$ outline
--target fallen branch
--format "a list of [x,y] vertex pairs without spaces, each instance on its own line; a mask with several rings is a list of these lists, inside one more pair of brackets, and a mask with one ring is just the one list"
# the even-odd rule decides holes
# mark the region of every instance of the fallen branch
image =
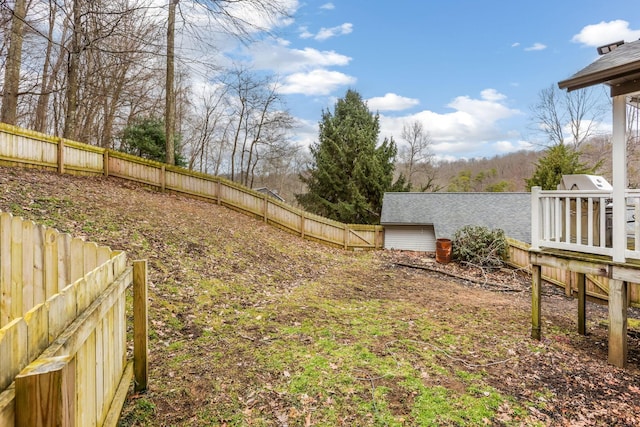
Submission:
[[484,281],[468,277],[463,276],[436,268],[432,268],[427,266],[422,266],[398,262],[394,265],[411,268],[425,270],[443,274],[452,277],[462,280],[464,280],[484,286],[489,286],[493,291],[500,292],[522,292],[524,289],[519,289],[496,283],[490,282],[486,279],[486,274]]
[[459,362],[466,367],[471,369],[476,368],[482,368],[496,365],[500,364],[504,364],[509,362],[520,358],[518,355],[505,359],[486,363],[478,364],[469,362],[464,359],[454,356],[448,351],[436,345],[424,341],[409,339],[401,339],[397,340],[393,340],[384,344],[388,348],[392,344],[398,342],[410,342],[424,346],[430,347],[433,350],[443,354],[447,358],[453,361]]

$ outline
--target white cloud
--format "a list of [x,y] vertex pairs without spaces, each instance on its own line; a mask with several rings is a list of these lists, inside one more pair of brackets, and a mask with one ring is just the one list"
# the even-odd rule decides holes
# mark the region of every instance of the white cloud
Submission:
[[500,101],[506,99],[506,95],[499,93],[497,90],[490,88],[481,91],[481,98],[487,101],[496,101],[494,102]]
[[323,27],[315,34],[311,32],[307,26],[302,26],[298,28],[300,38],[305,39],[313,38],[319,41],[323,41],[333,37],[350,34],[353,30],[353,24],[349,23],[344,23],[338,26],[327,28]]
[[620,40],[631,41],[640,38],[640,30],[633,30],[629,28],[629,22],[622,20],[615,20],[607,22],[603,21],[597,24],[587,25],[577,34],[573,36],[572,41],[578,43],[591,47],[597,47]]
[[537,148],[531,143],[527,141],[519,140],[514,142],[510,141],[502,140],[504,141],[498,141],[492,144],[496,152],[503,154],[525,150],[533,150]]
[[419,100],[412,98],[403,97],[392,93],[388,93],[381,97],[375,97],[367,100],[367,104],[370,110],[375,111],[399,111],[407,109],[419,104]]
[[303,26],[299,28],[300,35],[299,33],[299,36],[300,38],[305,39],[311,38],[314,36],[313,33],[312,33],[308,31],[308,27],[304,26]]
[[256,68],[263,69],[270,69],[282,73],[286,73],[304,70],[309,70],[333,66],[344,66],[348,65],[352,58],[335,52],[336,51],[320,51],[309,47],[302,49],[290,49],[282,45],[272,45],[265,43],[251,45],[247,51],[253,59],[253,64]]
[[323,41],[336,36],[350,34],[353,30],[353,25],[350,23],[345,23],[339,26],[328,28],[321,28],[319,32],[315,35],[314,39],[319,41]]
[[456,114],[460,114],[466,116],[470,122],[478,120],[485,121],[489,123],[493,123],[497,120],[507,118],[513,116],[516,111],[509,108],[500,102],[507,98],[493,89],[486,89],[481,92],[482,99],[473,99],[467,96],[460,96],[455,98],[448,106],[456,110]]
[[[391,136],[397,139],[401,133],[403,125],[415,121],[420,121],[429,133],[433,143],[432,148],[437,159],[445,159],[453,157],[470,157],[490,148],[497,150],[509,150],[516,151],[523,148],[518,136],[503,130],[498,126],[498,122],[522,114],[519,110],[509,108],[505,105],[507,97],[493,89],[486,89],[481,92],[480,98],[472,98],[468,96],[458,96],[447,105],[455,111],[442,113],[426,110],[402,117],[380,116],[381,128],[381,138]],[[510,146],[506,146],[509,139],[513,139]]]
[[[298,0],[271,0],[274,10],[279,9],[283,10],[285,14],[271,16],[265,13],[259,2],[255,4],[251,2],[229,2],[225,7],[227,14],[221,16],[227,16],[238,17],[237,22],[242,22],[246,24],[244,30],[250,33],[254,33],[256,29],[265,30],[269,30],[290,25],[293,21],[290,17],[295,13],[299,6]],[[233,28],[235,24],[230,24],[229,29]]]
[[520,43],[518,42],[516,42],[512,44],[511,47],[519,47],[520,45]]
[[329,2],[330,3],[326,3],[320,6],[320,9],[328,10],[332,10],[335,9],[335,5],[334,4]]
[[[298,0],[272,0],[268,12],[258,4],[251,2],[228,2],[224,7],[225,13],[212,13],[206,2],[199,2],[192,0],[186,0],[180,3],[180,11],[181,15],[189,25],[198,29],[206,37],[210,37],[217,33],[223,33],[234,38],[260,33],[291,25],[294,21],[292,17],[300,6]],[[214,27],[219,28],[220,31],[211,31],[212,23]],[[280,14],[275,11],[285,12]]]
[[355,84],[357,78],[335,71],[330,71],[322,69],[317,69],[309,72],[302,72],[294,73],[284,78],[283,84],[279,90],[280,93],[287,94],[322,95],[328,95],[339,87],[351,85]]
[[547,48],[547,46],[541,43],[536,42],[531,46],[524,49],[526,51],[538,51],[543,50]]

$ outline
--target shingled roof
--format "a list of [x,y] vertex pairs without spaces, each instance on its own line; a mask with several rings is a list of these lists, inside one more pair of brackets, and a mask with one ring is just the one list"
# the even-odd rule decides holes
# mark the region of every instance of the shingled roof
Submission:
[[588,87],[601,83],[605,83],[611,87],[611,96],[622,95],[640,90],[640,40],[622,44],[610,52],[603,55],[586,67],[579,71],[569,78],[558,82],[559,89],[566,89],[570,91]]
[[531,193],[385,193],[382,206],[381,225],[433,225],[435,230],[436,238],[452,238],[457,230],[466,225],[479,225],[488,227],[493,229],[498,228],[504,230],[507,236],[525,242],[531,242]]

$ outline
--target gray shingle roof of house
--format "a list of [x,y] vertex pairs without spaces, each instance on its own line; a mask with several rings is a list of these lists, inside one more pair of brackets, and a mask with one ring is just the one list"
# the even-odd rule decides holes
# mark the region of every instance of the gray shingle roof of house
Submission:
[[504,229],[506,236],[525,242],[530,242],[531,228],[531,193],[385,193],[382,206],[381,225],[421,225],[432,224],[437,238],[451,238],[458,229],[466,225],[482,225],[493,229],[497,228]]
[[623,44],[610,52],[599,57],[592,63],[576,73],[572,76],[558,83],[559,87],[563,89],[573,90],[595,85],[601,83],[614,84],[637,79],[640,71],[640,41],[634,41],[632,42]]

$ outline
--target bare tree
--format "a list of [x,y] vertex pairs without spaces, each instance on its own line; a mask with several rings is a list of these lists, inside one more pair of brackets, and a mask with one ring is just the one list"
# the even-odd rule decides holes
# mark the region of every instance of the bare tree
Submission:
[[74,0],[72,10],[72,29],[71,42],[68,55],[67,74],[67,83],[65,99],[66,103],[66,112],[64,125],[63,138],[76,139],[77,117],[79,82],[79,77],[80,57],[82,49],[82,2],[78,0]]
[[417,170],[420,165],[424,166],[429,163],[433,157],[431,149],[432,141],[428,132],[424,130],[423,124],[420,121],[416,120],[412,122],[404,124],[401,136],[402,140],[406,143],[401,146],[399,150],[399,157],[404,164],[406,169],[406,176],[407,180],[412,186],[416,183],[415,178]]
[[602,118],[605,111],[605,104],[601,96],[602,92],[599,88],[592,87],[565,93],[553,85],[539,92],[537,103],[531,108],[535,127],[546,136],[547,144],[555,145],[562,144],[568,144],[578,150],[584,142],[595,135],[597,125]]
[[18,95],[20,83],[20,72],[22,60],[22,52],[24,25],[26,14],[26,0],[16,0],[12,14],[11,29],[8,53],[5,65],[4,83],[2,104],[0,120],[6,123],[15,124],[16,122],[18,99]]
[[166,78],[165,91],[166,91],[165,114],[166,155],[166,164],[175,165],[175,116],[176,104],[174,83],[175,57],[175,35],[176,9],[179,0],[169,0],[169,6],[167,30]]
[[[260,31],[267,31],[272,24],[287,15],[287,3],[280,0],[196,0],[193,4],[197,13],[203,14],[209,18],[209,25],[244,42],[251,40],[254,33]],[[169,0],[169,7],[167,25],[166,81],[165,88],[166,97],[165,120],[166,127],[167,163],[174,164],[175,160],[173,156],[174,151],[175,117],[175,97],[173,83],[173,76],[175,64],[175,53],[174,44],[176,28],[176,9],[179,4],[179,0]]]
[[185,147],[188,151],[188,168],[193,170],[197,167],[200,172],[208,173],[210,158],[213,162],[213,170],[218,170],[221,162],[221,152],[224,148],[224,144],[230,123],[227,116],[226,101],[227,87],[220,85],[215,91],[207,96],[203,96],[199,103],[195,105],[193,113],[187,119],[187,126],[185,138]]
[[[46,113],[55,80],[55,75],[58,74],[63,62],[63,58],[62,51],[58,56],[57,61],[52,65],[55,46],[54,33],[56,29],[58,4],[54,1],[49,1],[48,26],[46,40],[46,46],[42,70],[40,89],[40,93],[38,94],[33,127],[36,131],[45,132],[47,126]],[[69,26],[62,26],[62,39],[66,39],[66,32]],[[60,45],[61,51],[64,46]]]

